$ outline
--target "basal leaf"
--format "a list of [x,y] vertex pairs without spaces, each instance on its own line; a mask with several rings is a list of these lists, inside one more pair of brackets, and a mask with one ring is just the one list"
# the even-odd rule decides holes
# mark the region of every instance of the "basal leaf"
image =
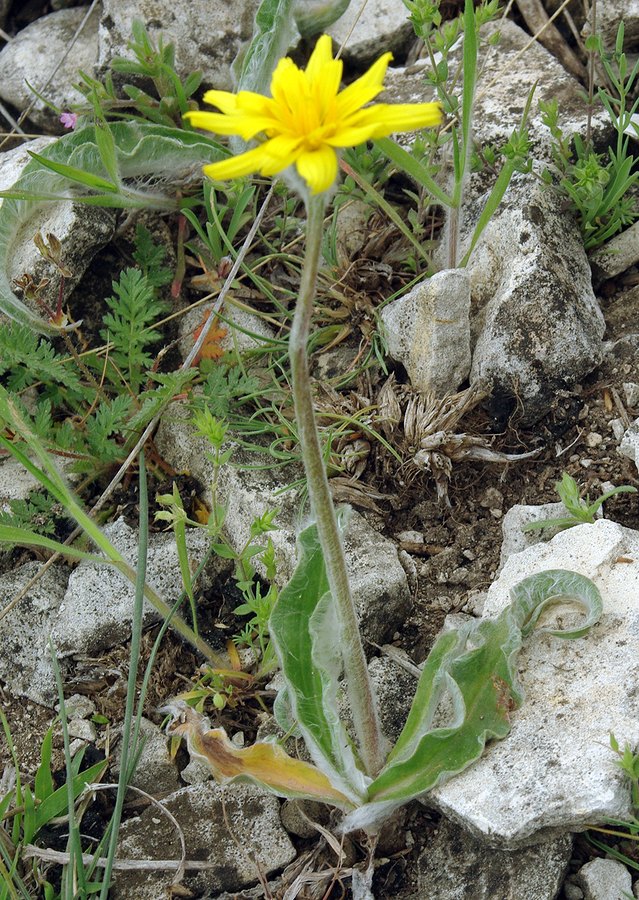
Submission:
[[266,788],[279,796],[316,799],[346,809],[353,809],[353,803],[330,783],[326,775],[313,765],[291,757],[276,743],[262,741],[245,748],[238,748],[233,745],[222,728],[209,729],[207,719],[181,701],[174,701],[163,710],[174,715],[174,722],[170,727],[170,734],[185,737],[191,757],[203,760],[211,769],[218,782],[225,783],[236,780],[252,781]]
[[359,768],[354,752],[337,710],[338,680],[342,666],[340,632],[330,592],[316,526],[312,524],[303,531],[298,538],[298,565],[290,581],[280,593],[269,620],[270,635],[286,679],[288,696],[293,716],[299,727],[311,756],[318,767],[327,774],[334,786],[355,801],[360,801],[365,796],[367,779]]
[[[511,602],[497,618],[474,621],[453,632],[440,636],[426,662],[406,724],[382,771],[369,788],[369,802],[346,818],[345,830],[365,827],[385,816],[390,808],[404,804],[466,768],[480,757],[488,740],[505,738],[510,729],[510,714],[521,704],[522,696],[516,673],[516,660],[524,637],[532,631],[544,610],[553,603],[574,601],[583,608],[586,617],[579,627],[563,629],[541,628],[560,638],[576,638],[586,633],[599,619],[602,609],[601,595],[593,583],[579,574],[562,570],[550,570],[527,577],[511,590]],[[434,728],[433,721],[436,714],[444,721]]]

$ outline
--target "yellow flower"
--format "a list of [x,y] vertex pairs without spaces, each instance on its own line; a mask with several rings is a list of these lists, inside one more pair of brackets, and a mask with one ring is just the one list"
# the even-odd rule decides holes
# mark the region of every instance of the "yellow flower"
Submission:
[[383,79],[393,54],[385,52],[365,74],[341,91],[342,61],[333,59],[331,37],[321,35],[304,72],[288,57],[280,60],[272,76],[270,97],[247,91],[236,94],[213,89],[204,95],[205,102],[217,107],[221,112],[191,112],[184,115],[194,127],[225,135],[237,135],[247,141],[257,137],[260,142],[256,147],[234,157],[205,166],[204,171],[210,178],[224,180],[258,172],[265,176],[272,176],[295,164],[298,173],[316,195],[326,190],[336,181],[338,165],[336,149],[355,146],[369,139],[440,124],[442,116],[439,103],[397,104],[378,104],[367,106],[383,89]]

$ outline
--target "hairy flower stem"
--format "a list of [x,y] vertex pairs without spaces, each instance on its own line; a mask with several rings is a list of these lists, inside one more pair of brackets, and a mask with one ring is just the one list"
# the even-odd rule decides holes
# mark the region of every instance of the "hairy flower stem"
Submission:
[[328,580],[342,630],[343,657],[348,693],[359,750],[367,773],[372,776],[380,770],[384,761],[383,739],[367,667],[347,571],[344,551],[322,456],[312,397],[307,348],[320,255],[325,203],[324,195],[320,194],[307,200],[306,251],[298,300],[289,339],[289,348],[294,406],[312,513],[316,522],[326,568]]

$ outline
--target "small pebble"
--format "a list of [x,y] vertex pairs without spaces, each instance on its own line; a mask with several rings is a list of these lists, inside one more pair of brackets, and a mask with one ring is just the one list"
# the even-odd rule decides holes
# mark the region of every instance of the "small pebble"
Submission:
[[627,382],[622,385],[624,392],[627,406],[632,407],[639,405],[639,384],[634,382]]
[[585,468],[589,468],[593,463],[593,460],[589,458],[585,458],[580,460],[580,465]]
[[583,900],[584,894],[581,888],[567,881],[564,885],[564,894],[565,900]]
[[591,432],[586,436],[585,441],[587,447],[592,448],[597,447],[602,444],[603,440],[603,436],[599,433],[595,432]]
[[236,747],[240,748],[244,747],[245,740],[245,736],[243,732],[239,731],[232,736],[231,741]]
[[612,430],[614,436],[617,441],[621,441],[625,432],[625,424],[621,418],[617,418],[610,420],[609,425]]

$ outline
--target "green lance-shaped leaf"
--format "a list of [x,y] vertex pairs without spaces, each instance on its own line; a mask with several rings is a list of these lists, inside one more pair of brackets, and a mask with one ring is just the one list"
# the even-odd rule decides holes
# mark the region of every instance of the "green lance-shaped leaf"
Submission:
[[[524,637],[533,630],[542,612],[554,603],[573,600],[583,607],[586,617],[578,627],[563,630],[547,627],[540,629],[561,638],[576,638],[586,633],[599,619],[603,607],[599,592],[590,580],[576,573],[560,570],[550,570],[527,577],[511,590],[511,602],[497,618],[468,623],[458,630],[440,635],[427,659],[406,724],[382,771],[369,787],[369,802],[348,816],[344,824],[345,831],[369,826],[385,816],[392,807],[402,805],[460,772],[480,757],[488,740],[505,738],[510,729],[510,714],[523,700],[516,673],[516,659]],[[433,728],[434,716],[446,708],[449,722]]]
[[338,680],[342,666],[342,652],[349,652],[341,645],[339,624],[330,592],[316,525],[305,528],[298,538],[298,565],[290,581],[280,593],[270,618],[269,629],[287,684],[288,698],[292,712],[315,764],[325,773],[336,788],[355,802],[361,802],[366,795],[367,778],[358,766],[354,751],[337,711]]
[[[41,332],[57,333],[59,329],[47,323],[13,293],[9,275],[10,261],[23,226],[48,202],[63,200],[110,207],[175,209],[179,206],[176,190],[193,178],[201,178],[201,165],[223,157],[226,153],[217,142],[197,133],[144,122],[116,122],[108,126],[109,135],[91,125],[65,135],[35,154],[11,189],[0,192],[0,265],[0,312]],[[111,158],[115,147],[116,161]]]

